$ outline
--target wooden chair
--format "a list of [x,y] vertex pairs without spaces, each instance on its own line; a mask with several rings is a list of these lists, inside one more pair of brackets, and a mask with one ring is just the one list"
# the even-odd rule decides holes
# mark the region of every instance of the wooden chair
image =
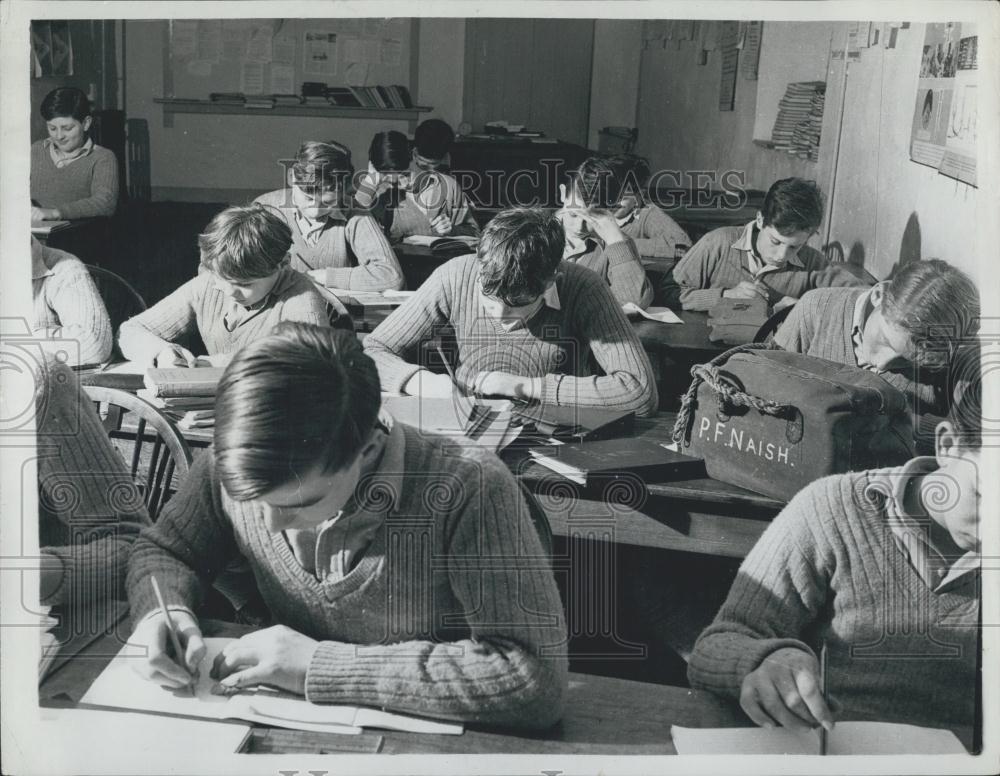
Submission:
[[763,343],[769,340],[788,316],[795,305],[792,304],[772,314],[764,323],[755,335],[752,341],[754,343]]
[[146,310],[147,306],[143,298],[127,280],[109,270],[88,263],[87,268],[96,286],[108,313],[112,328],[114,340],[113,360],[120,360],[121,356],[117,343],[119,327],[128,319]]
[[527,504],[532,522],[537,532],[546,556],[551,558],[553,546],[553,535],[547,515],[535,495],[523,481],[518,480],[519,486]]
[[143,399],[122,390],[97,386],[83,386],[89,397],[97,406],[98,413],[113,445],[122,453],[133,480],[139,489],[151,517],[155,521],[162,507],[172,494],[172,482],[175,476],[181,478],[189,471],[192,460],[192,454],[184,438],[167,416]]

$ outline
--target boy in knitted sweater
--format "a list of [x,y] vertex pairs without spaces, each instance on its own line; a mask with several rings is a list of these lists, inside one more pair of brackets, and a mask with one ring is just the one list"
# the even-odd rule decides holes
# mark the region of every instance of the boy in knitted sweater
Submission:
[[71,87],[54,89],[41,101],[40,112],[46,123],[48,137],[32,144],[30,155],[31,173],[32,221],[87,218],[114,215],[118,197],[118,162],[113,152],[94,143],[88,134],[92,124],[90,101],[81,90]]
[[[352,333],[300,324],[284,324],[239,352],[227,368],[217,390],[215,447],[196,461],[187,479],[154,526],[143,532],[133,548],[127,583],[135,630],[130,640],[149,649],[139,672],[168,688],[189,685],[205,649],[195,614],[203,578],[211,578],[238,552],[248,559],[266,603],[279,625],[252,633],[230,644],[211,668],[211,676],[230,689],[266,683],[303,695],[312,702],[356,704],[476,723],[545,729],[560,718],[567,679],[566,632],[560,596],[517,482],[498,458],[485,452],[449,446],[381,414],[377,370]],[[167,653],[168,629],[150,585],[154,574],[181,633],[184,656]]]
[[291,233],[291,268],[310,276],[319,286],[360,291],[400,290],[404,284],[403,274],[393,250],[378,224],[369,214],[351,212],[348,192],[353,171],[348,150],[339,143],[307,141],[302,145],[287,172],[287,187],[261,195],[254,201],[274,209],[285,221]]
[[973,281],[961,271],[938,258],[907,263],[890,281],[883,281],[870,289],[854,288],[818,289],[808,292],[790,313],[775,335],[775,342],[784,349],[873,370],[904,393],[911,400],[918,451],[932,452],[935,427],[949,410],[948,383],[951,357],[960,343],[975,335],[980,309],[979,294]]
[[279,322],[286,320],[328,325],[330,319],[327,304],[311,280],[288,266],[287,258],[292,242],[291,230],[271,208],[256,204],[249,207],[232,207],[218,214],[199,238],[201,261],[198,275],[152,307],[122,324],[119,336],[120,348],[125,358],[159,367],[192,367],[197,365],[197,358],[183,343],[195,333],[199,335],[213,364],[223,366],[235,351],[265,334]]
[[[724,605],[696,643],[689,667],[691,684],[737,700],[756,724],[794,728],[833,727],[835,718],[846,719],[899,722],[953,730],[968,747],[973,741],[977,673],[980,566],[979,519],[979,471],[981,452],[979,349],[971,346],[965,355],[951,416],[936,428],[936,456],[917,458],[897,468],[829,476],[803,489],[775,519],[746,558]],[[820,693],[818,656],[824,643],[828,649],[826,682],[829,701]]]
[[653,288],[647,277],[635,244],[623,231],[613,213],[621,203],[623,178],[609,160],[591,156],[569,175],[567,183],[560,184],[560,199],[563,206],[556,215],[564,227],[565,239],[563,260],[590,269],[608,284],[618,306],[631,302],[644,310],[653,300]]
[[822,196],[814,183],[796,177],[775,181],[767,192],[762,208],[755,220],[743,226],[721,227],[703,236],[674,268],[673,277],[680,289],[680,302],[684,310],[709,310],[722,298],[763,298],[777,311],[793,303],[811,288],[835,286],[868,286],[867,282],[853,274],[844,263],[830,264],[822,253],[805,244],[821,224],[823,211]]
[[[484,230],[478,254],[455,258],[438,268],[405,303],[390,314],[365,340],[365,349],[378,366],[383,390],[416,395],[450,397],[455,388],[447,375],[433,374],[412,360],[420,345],[450,326],[457,340],[457,381],[470,392],[556,405],[607,408],[648,414],[657,410],[657,389],[650,362],[632,327],[604,281],[589,269],[562,261],[564,238],[560,222],[540,209],[516,209],[499,213]],[[591,356],[602,373],[593,374]]]

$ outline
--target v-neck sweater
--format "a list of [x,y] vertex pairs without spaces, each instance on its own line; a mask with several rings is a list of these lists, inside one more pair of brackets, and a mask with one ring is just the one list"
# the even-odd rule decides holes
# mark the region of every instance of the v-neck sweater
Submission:
[[96,144],[86,155],[61,168],[57,168],[43,139],[32,144],[30,152],[31,175],[30,188],[32,198],[45,208],[58,208],[61,217],[68,220],[113,215],[117,205],[119,187],[117,159],[112,151]]
[[394,472],[380,472],[361,481],[355,496],[366,491],[384,504],[385,519],[360,560],[344,577],[321,580],[301,566],[283,534],[269,534],[255,502],[237,502],[228,497],[215,471],[213,449],[197,459],[177,494],[168,502],[156,524],[142,533],[132,549],[127,582],[133,619],[137,622],[157,606],[146,577],[155,573],[167,603],[195,609],[201,596],[200,578],[212,579],[238,551],[248,560],[262,595],[277,622],[320,641],[308,667],[305,696],[313,702],[355,704],[477,723],[533,728],[548,727],[561,716],[568,669],[565,654],[566,629],[558,589],[516,480],[495,455],[438,441],[399,423],[404,440],[402,485],[396,489],[386,486]]

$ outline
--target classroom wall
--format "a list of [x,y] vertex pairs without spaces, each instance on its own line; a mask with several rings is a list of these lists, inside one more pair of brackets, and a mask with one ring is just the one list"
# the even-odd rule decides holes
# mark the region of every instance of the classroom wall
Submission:
[[[734,112],[718,111],[721,58],[718,50],[711,52],[707,66],[697,66],[692,42],[643,50],[639,98],[639,152],[649,158],[655,169],[706,170],[720,175],[727,170],[744,170],[748,187],[766,189],[774,179],[795,175],[816,180],[829,198],[827,222],[811,243],[821,247],[829,241],[845,259],[861,265],[877,278],[886,278],[902,259],[942,257],[977,277],[988,262],[976,254],[977,190],[909,160],[909,143],[925,25],[915,23],[898,34],[896,49],[865,48],[857,61],[829,59],[826,103],[819,161],[814,164],[752,143],[758,83],[738,76]],[[784,23],[767,21],[764,26],[764,46],[787,38],[773,27]],[[839,23],[832,36],[834,49],[844,46],[847,23]]]
[[[165,21],[126,21],[127,113],[129,119],[145,119],[149,125],[151,177],[154,200],[242,202],[261,192],[283,186],[283,173],[276,160],[293,155],[302,139],[336,139],[351,148],[356,168],[366,165],[369,140],[378,130],[391,129],[408,132],[407,121],[296,117],[208,115],[175,115],[173,128],[163,127],[162,110],[152,99],[163,94],[164,29]],[[435,107],[434,114],[457,124],[461,110],[463,45],[456,44],[456,36],[464,36],[464,20],[431,19],[420,21],[417,101]]]
[[617,126],[634,127],[639,89],[639,73],[641,52],[642,20],[597,20],[595,24],[588,143],[588,147],[594,149],[598,147],[598,133],[604,126]]

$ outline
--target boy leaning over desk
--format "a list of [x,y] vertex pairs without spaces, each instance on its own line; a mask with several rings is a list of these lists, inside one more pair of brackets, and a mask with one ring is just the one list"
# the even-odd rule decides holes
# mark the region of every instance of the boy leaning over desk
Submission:
[[[148,647],[147,658],[136,663],[140,673],[164,687],[190,685],[206,648],[195,616],[204,580],[213,578],[238,551],[248,559],[265,602],[279,625],[249,634],[227,646],[210,670],[226,689],[269,684],[304,696],[314,702],[364,705],[427,716],[523,728],[546,728],[561,717],[567,680],[566,629],[555,581],[515,478],[492,453],[444,445],[381,412],[378,372],[351,332],[287,322],[235,354],[217,389],[215,445],[195,461],[188,476],[155,525],[141,533],[130,558],[127,585],[135,629],[129,642]],[[180,634],[183,656],[168,648],[170,625],[151,590],[154,575]]]

